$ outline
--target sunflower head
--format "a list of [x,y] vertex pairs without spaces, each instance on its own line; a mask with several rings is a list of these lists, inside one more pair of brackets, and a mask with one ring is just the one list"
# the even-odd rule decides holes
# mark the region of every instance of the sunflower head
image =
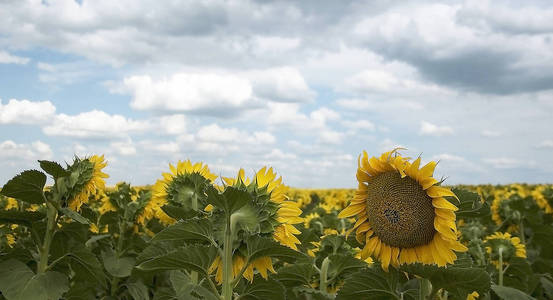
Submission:
[[517,257],[526,258],[526,252],[525,245],[521,243],[520,238],[512,236],[508,233],[497,232],[485,238],[486,252],[491,256],[492,262],[497,263],[499,258],[499,252],[501,251],[503,257],[503,261],[506,262],[513,257]]
[[240,169],[235,178],[223,178],[225,184],[238,188],[245,189],[249,192],[252,197],[252,203],[249,204],[255,211],[259,223],[258,230],[261,235],[271,236],[281,244],[291,248],[297,251],[297,245],[301,242],[294,236],[301,233],[294,225],[299,223],[303,223],[304,219],[300,216],[302,212],[298,203],[289,199],[286,194],[289,188],[282,183],[282,177],[278,177],[272,168],[263,167],[255,173],[254,179],[247,178],[243,169]]
[[348,207],[340,212],[339,218],[356,217],[356,222],[348,233],[355,231],[357,240],[364,245],[361,255],[362,260],[372,255],[380,260],[383,268],[387,269],[390,264],[395,265],[418,262],[443,266],[449,263],[453,263],[456,258],[454,251],[464,251],[468,249],[457,241],[456,214],[457,207],[444,197],[456,197],[450,189],[440,186],[438,180],[432,177],[437,162],[431,162],[421,167],[421,157],[412,162],[398,153],[398,148],[378,156],[369,158],[366,151],[359,157],[357,175],[359,186]]
[[142,214],[139,219],[140,224],[156,216],[163,224],[171,224],[175,222],[175,219],[164,212],[161,208],[165,205],[170,205],[178,210],[180,215],[191,217],[195,216],[199,211],[199,209],[205,207],[205,195],[204,190],[206,185],[211,184],[218,176],[211,173],[207,165],[201,162],[193,163],[189,160],[185,161],[180,161],[175,165],[169,165],[170,172],[162,173],[162,178],[156,181],[152,189],[152,198],[144,208]]
[[104,160],[104,156],[93,155],[93,156],[84,159],[76,158],[75,159],[72,165],[68,166],[68,170],[71,174],[68,179],[69,185],[73,188],[69,191],[68,202],[69,208],[76,211],[80,210],[80,208],[84,203],[88,203],[89,196],[95,194],[97,189],[101,190],[105,189],[105,180],[103,179],[110,177],[101,171],[107,164]]

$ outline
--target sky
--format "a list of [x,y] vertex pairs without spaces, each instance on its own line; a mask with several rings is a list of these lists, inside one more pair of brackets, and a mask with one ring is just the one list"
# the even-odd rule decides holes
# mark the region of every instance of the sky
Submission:
[[47,0],[2,0],[0,6],[0,186],[24,169],[38,168],[38,158],[70,163],[74,155],[105,154],[109,185],[124,180],[135,185],[152,184],[168,169],[168,164],[187,159],[205,162],[216,175],[234,176],[241,167],[249,174],[265,165],[272,166],[288,186],[314,188],[356,187],[357,159],[364,149],[372,156],[402,146],[404,155],[439,161],[435,175],[450,184],[552,183],[553,173],[553,1],[331,1],[315,0],[291,1],[231,0],[227,1]]

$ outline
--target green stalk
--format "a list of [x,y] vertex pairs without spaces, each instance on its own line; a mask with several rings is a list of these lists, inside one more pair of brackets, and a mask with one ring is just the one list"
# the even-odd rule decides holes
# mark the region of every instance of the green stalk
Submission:
[[[198,211],[198,201],[195,191],[194,194],[192,196],[192,201],[191,205],[193,210],[196,211]],[[191,271],[190,273],[190,277],[193,284],[198,284],[198,273],[195,271]]]
[[45,234],[44,241],[43,239],[43,244],[40,250],[40,259],[39,263],[37,267],[37,274],[44,274],[48,268],[48,261],[50,249],[51,244],[56,227],[57,210],[51,203],[47,202],[47,228]]
[[[119,258],[123,249],[124,241],[124,234],[126,230],[125,224],[125,220],[120,220],[119,227],[119,235],[116,247],[116,254],[117,258]],[[115,276],[112,280],[111,285],[111,296],[115,297],[117,295],[119,280],[120,282],[120,278],[116,277]]]
[[232,235],[230,223],[230,217],[227,216],[227,222],[225,230],[224,242],[223,265],[223,272],[222,295],[224,300],[232,300],[233,287],[232,286],[233,277],[232,270]]
[[328,257],[327,258],[326,256],[321,265],[320,274],[320,291],[324,294],[328,293],[327,292],[327,282],[328,270],[330,262],[330,261]]
[[499,262],[498,269],[499,275],[498,284],[499,286],[503,286],[503,275],[504,271],[503,266],[503,254],[502,256],[503,251],[503,247],[501,245],[498,250],[499,250]]
[[521,238],[521,240],[522,244],[526,245],[525,240],[524,223],[523,219],[521,218],[519,223],[519,227]]
[[419,299],[431,299],[427,297],[430,295],[431,291],[431,284],[429,280],[425,278],[421,278],[420,284],[419,295]]

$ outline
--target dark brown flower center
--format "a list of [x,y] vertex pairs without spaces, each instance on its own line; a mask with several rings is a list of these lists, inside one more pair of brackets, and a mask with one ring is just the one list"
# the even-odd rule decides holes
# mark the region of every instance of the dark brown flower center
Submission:
[[368,183],[367,202],[367,210],[368,220],[375,234],[382,241],[388,245],[401,248],[411,248],[422,245],[428,244],[433,238],[436,232],[434,228],[434,222],[435,214],[431,199],[417,182],[417,181],[409,177],[401,178],[400,174],[396,171],[391,171],[374,176]]

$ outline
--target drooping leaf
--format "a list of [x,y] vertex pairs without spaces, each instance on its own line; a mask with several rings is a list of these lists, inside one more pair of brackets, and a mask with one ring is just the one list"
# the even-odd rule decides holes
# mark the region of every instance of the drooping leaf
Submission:
[[102,252],[102,256],[104,267],[111,275],[115,277],[122,278],[130,276],[130,275],[135,264],[135,259],[132,257],[117,257],[113,251],[106,251]]
[[40,171],[34,170],[28,170],[21,173],[10,180],[2,187],[0,194],[33,204],[40,204],[44,203],[43,189],[46,182],[46,175]]
[[514,288],[504,286],[492,285],[491,288],[496,295],[501,299],[508,300],[535,300],[535,298],[530,296],[523,292]]
[[59,164],[56,162],[44,160],[39,160],[40,166],[44,171],[56,179],[62,177],[68,176],[71,173],[68,171]]
[[278,258],[286,262],[292,262],[297,259],[305,257],[306,256],[302,253],[281,245],[277,242],[271,239],[257,236],[253,236],[248,238],[246,242],[247,246],[247,251],[250,261],[254,260],[261,257],[273,257]]
[[285,300],[285,289],[283,285],[277,281],[271,279],[265,280],[259,275],[256,275],[252,284],[246,285],[244,290],[240,295],[240,299],[249,300]]
[[146,261],[137,266],[137,268],[144,271],[167,270],[175,270],[184,269],[201,273],[205,276],[209,267],[217,255],[217,249],[212,246],[207,246],[191,245],[193,246],[188,246],[176,251]]
[[126,286],[130,294],[134,300],[148,300],[150,299],[149,295],[148,288],[142,281],[134,281],[126,283]]
[[344,286],[338,291],[336,300],[346,300],[369,299],[400,299],[396,286],[398,279],[397,271],[392,269],[388,272],[385,272],[379,268],[367,268],[351,275],[345,282]]
[[0,290],[5,297],[9,300],[24,300],[28,299],[41,300],[60,299],[65,292],[69,289],[68,279],[65,275],[58,272],[49,271],[42,274],[36,274],[26,265],[16,260],[11,259],[0,263]]
[[47,216],[40,212],[27,211],[9,210],[0,210],[0,223],[15,224],[27,226],[31,226],[32,223],[43,219]]
[[85,218],[81,215],[75,211],[72,210],[66,207],[60,209],[60,212],[74,220],[82,224],[90,224],[89,220]]
[[361,269],[367,267],[367,263],[349,255],[338,254],[329,256],[330,262],[328,273],[329,278],[348,275]]
[[290,265],[280,268],[275,276],[275,280],[276,279],[287,287],[293,287],[303,285],[310,285],[311,280],[316,273],[314,266],[310,263],[304,263],[302,264],[296,264]]
[[72,267],[76,274],[73,279],[78,281],[80,280],[98,283],[103,287],[107,287],[106,280],[106,276],[104,273],[102,266],[96,257],[89,249],[83,247],[79,249],[74,249],[66,255],[71,258],[70,263]]
[[209,220],[205,219],[201,219],[199,220],[181,221],[168,227],[157,234],[152,238],[152,242],[171,241],[179,240],[188,241],[202,241],[209,242],[213,241],[213,229],[211,224]]

